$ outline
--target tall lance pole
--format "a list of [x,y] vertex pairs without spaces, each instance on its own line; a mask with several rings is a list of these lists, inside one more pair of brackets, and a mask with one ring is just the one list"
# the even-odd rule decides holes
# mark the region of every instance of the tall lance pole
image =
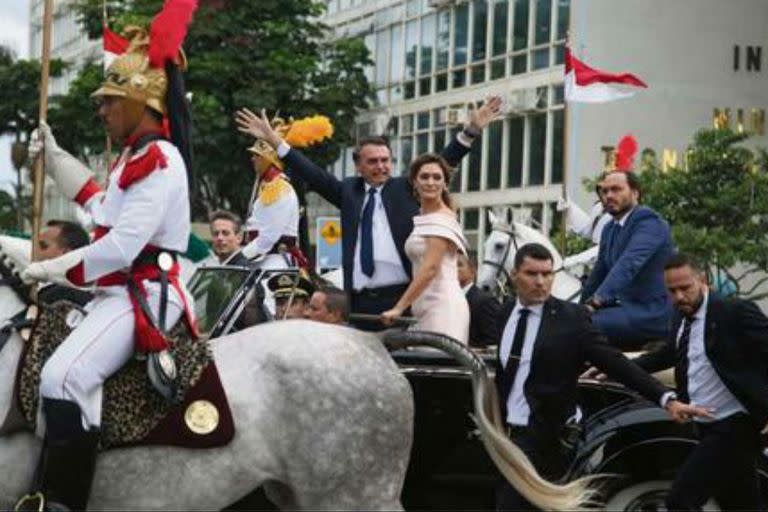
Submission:
[[[39,119],[43,121],[47,120],[48,102],[48,94],[50,70],[51,37],[53,13],[53,0],[44,0],[41,67],[39,114]],[[42,224],[44,181],[44,159],[41,155],[35,162],[33,170],[33,194],[32,239],[32,261],[37,261],[40,252],[39,239]]]

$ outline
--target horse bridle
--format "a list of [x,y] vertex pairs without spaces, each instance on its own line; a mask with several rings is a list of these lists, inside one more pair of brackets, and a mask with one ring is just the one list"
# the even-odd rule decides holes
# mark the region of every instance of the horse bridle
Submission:
[[497,283],[499,294],[504,297],[510,288],[512,288],[511,278],[504,265],[506,261],[510,251],[513,246],[516,252],[519,250],[515,234],[514,226],[507,227],[496,227],[497,230],[508,235],[508,239],[499,263],[486,258],[482,261],[482,265],[488,265],[492,267],[496,270],[493,280]]
[[[9,264],[10,258],[0,250],[0,285],[6,285],[10,287],[23,303],[27,306],[31,304],[28,287],[23,282],[18,274]],[[4,348],[13,330],[17,330],[26,327],[30,326],[30,321],[26,319],[24,314],[28,308],[25,307],[20,314],[16,315],[7,321],[4,325],[0,326],[0,351]]]
[[[497,283],[499,295],[505,297],[513,286],[511,277],[504,267],[506,261],[510,250],[514,246],[516,253],[519,249],[513,225],[508,227],[496,227],[495,229],[500,232],[504,233],[508,235],[508,239],[504,249],[503,256],[498,263],[488,259],[482,260],[482,265],[488,265],[496,269],[496,273],[493,278]],[[555,269],[554,273],[565,272],[565,267],[561,265],[559,268]],[[578,291],[574,295],[568,298],[569,301],[577,296],[582,292]]]

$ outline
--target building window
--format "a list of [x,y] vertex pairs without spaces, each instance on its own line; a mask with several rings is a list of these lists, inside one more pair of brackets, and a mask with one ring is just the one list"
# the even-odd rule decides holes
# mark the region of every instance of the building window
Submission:
[[465,231],[475,231],[479,229],[480,222],[479,221],[479,210],[476,208],[464,208],[463,211],[463,222],[462,226]]
[[449,65],[450,47],[450,10],[443,10],[437,13],[437,36],[436,45],[437,49],[436,56],[436,68],[438,71],[447,69]]
[[535,0],[536,4],[535,21],[535,32],[534,43],[535,45],[548,44],[551,38],[551,13],[552,15],[551,4],[552,0]]
[[376,36],[376,86],[386,86],[388,70],[387,65],[389,62],[389,43],[390,31],[387,29],[377,32]]
[[468,24],[469,20],[468,11],[468,4],[464,3],[456,7],[454,14],[454,41],[453,66],[460,66],[467,63],[468,39]]
[[528,34],[529,16],[530,12],[529,7],[529,0],[514,0],[514,11],[513,50],[520,50],[528,47]]
[[[461,186],[464,173],[462,170],[462,164],[460,162],[451,184],[450,189],[451,192],[460,192],[463,186]],[[448,140],[453,140],[457,135],[459,128],[453,127],[455,128],[450,129],[449,134],[450,139]]]
[[557,6],[557,40],[563,40],[566,38],[570,20],[570,0],[556,0]]
[[552,146],[551,183],[563,183],[564,145],[564,111],[561,109],[552,112],[553,125],[552,136]]
[[403,57],[403,33],[401,24],[397,24],[392,27],[390,63],[390,73],[389,75],[390,83],[400,83],[403,77],[403,66],[404,62]]
[[522,182],[524,158],[524,139],[525,119],[522,117],[514,117],[509,120],[508,149],[507,180],[507,187],[514,188],[522,186]]
[[501,0],[503,1],[498,1],[494,4],[493,13],[492,56],[496,56],[505,54],[507,50],[508,12],[509,8],[507,0]]
[[503,121],[498,121],[491,124],[488,128],[487,133],[488,137],[487,152],[487,160],[486,189],[490,190],[495,189],[499,189],[501,185],[502,150],[503,144]]
[[407,175],[409,165],[413,159],[413,142],[412,137],[409,136],[400,138],[400,155],[401,161],[400,163],[401,175]]
[[[482,158],[482,140],[475,140],[471,148],[469,155],[469,165],[467,177],[467,190],[468,192],[480,190],[481,182]],[[485,133],[480,137],[485,139]]]
[[417,47],[418,41],[417,37],[418,25],[418,20],[413,20],[406,23],[405,34],[405,49],[406,53],[405,64],[406,64],[405,71],[406,71],[405,76],[408,81],[416,78]]
[[530,132],[529,153],[530,157],[529,164],[529,174],[528,185],[542,185],[544,182],[546,159],[547,113],[541,113],[531,116],[530,121]]
[[487,30],[488,0],[474,0],[473,5],[473,32],[472,61],[475,62],[486,59],[486,40]]

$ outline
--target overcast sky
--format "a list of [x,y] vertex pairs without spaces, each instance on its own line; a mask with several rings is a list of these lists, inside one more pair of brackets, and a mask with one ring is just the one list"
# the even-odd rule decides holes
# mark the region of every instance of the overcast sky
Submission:
[[0,0],[0,44],[11,47],[21,57],[26,58],[28,50],[29,26],[28,13],[29,15],[29,0]]
[[[19,58],[27,58],[29,42],[29,0],[0,0],[0,45],[12,48]],[[0,187],[7,190],[11,189],[10,184],[15,182],[15,172],[10,161],[10,140],[6,139],[0,139]],[[9,91],[0,91],[0,101],[2,101],[2,95],[13,93]]]

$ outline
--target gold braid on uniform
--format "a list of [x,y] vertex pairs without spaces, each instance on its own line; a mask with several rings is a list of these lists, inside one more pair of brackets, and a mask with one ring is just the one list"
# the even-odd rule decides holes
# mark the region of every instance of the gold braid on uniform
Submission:
[[291,184],[282,176],[280,176],[268,182],[262,182],[259,187],[258,198],[265,206],[271,205],[284,196],[288,194],[293,190]]

